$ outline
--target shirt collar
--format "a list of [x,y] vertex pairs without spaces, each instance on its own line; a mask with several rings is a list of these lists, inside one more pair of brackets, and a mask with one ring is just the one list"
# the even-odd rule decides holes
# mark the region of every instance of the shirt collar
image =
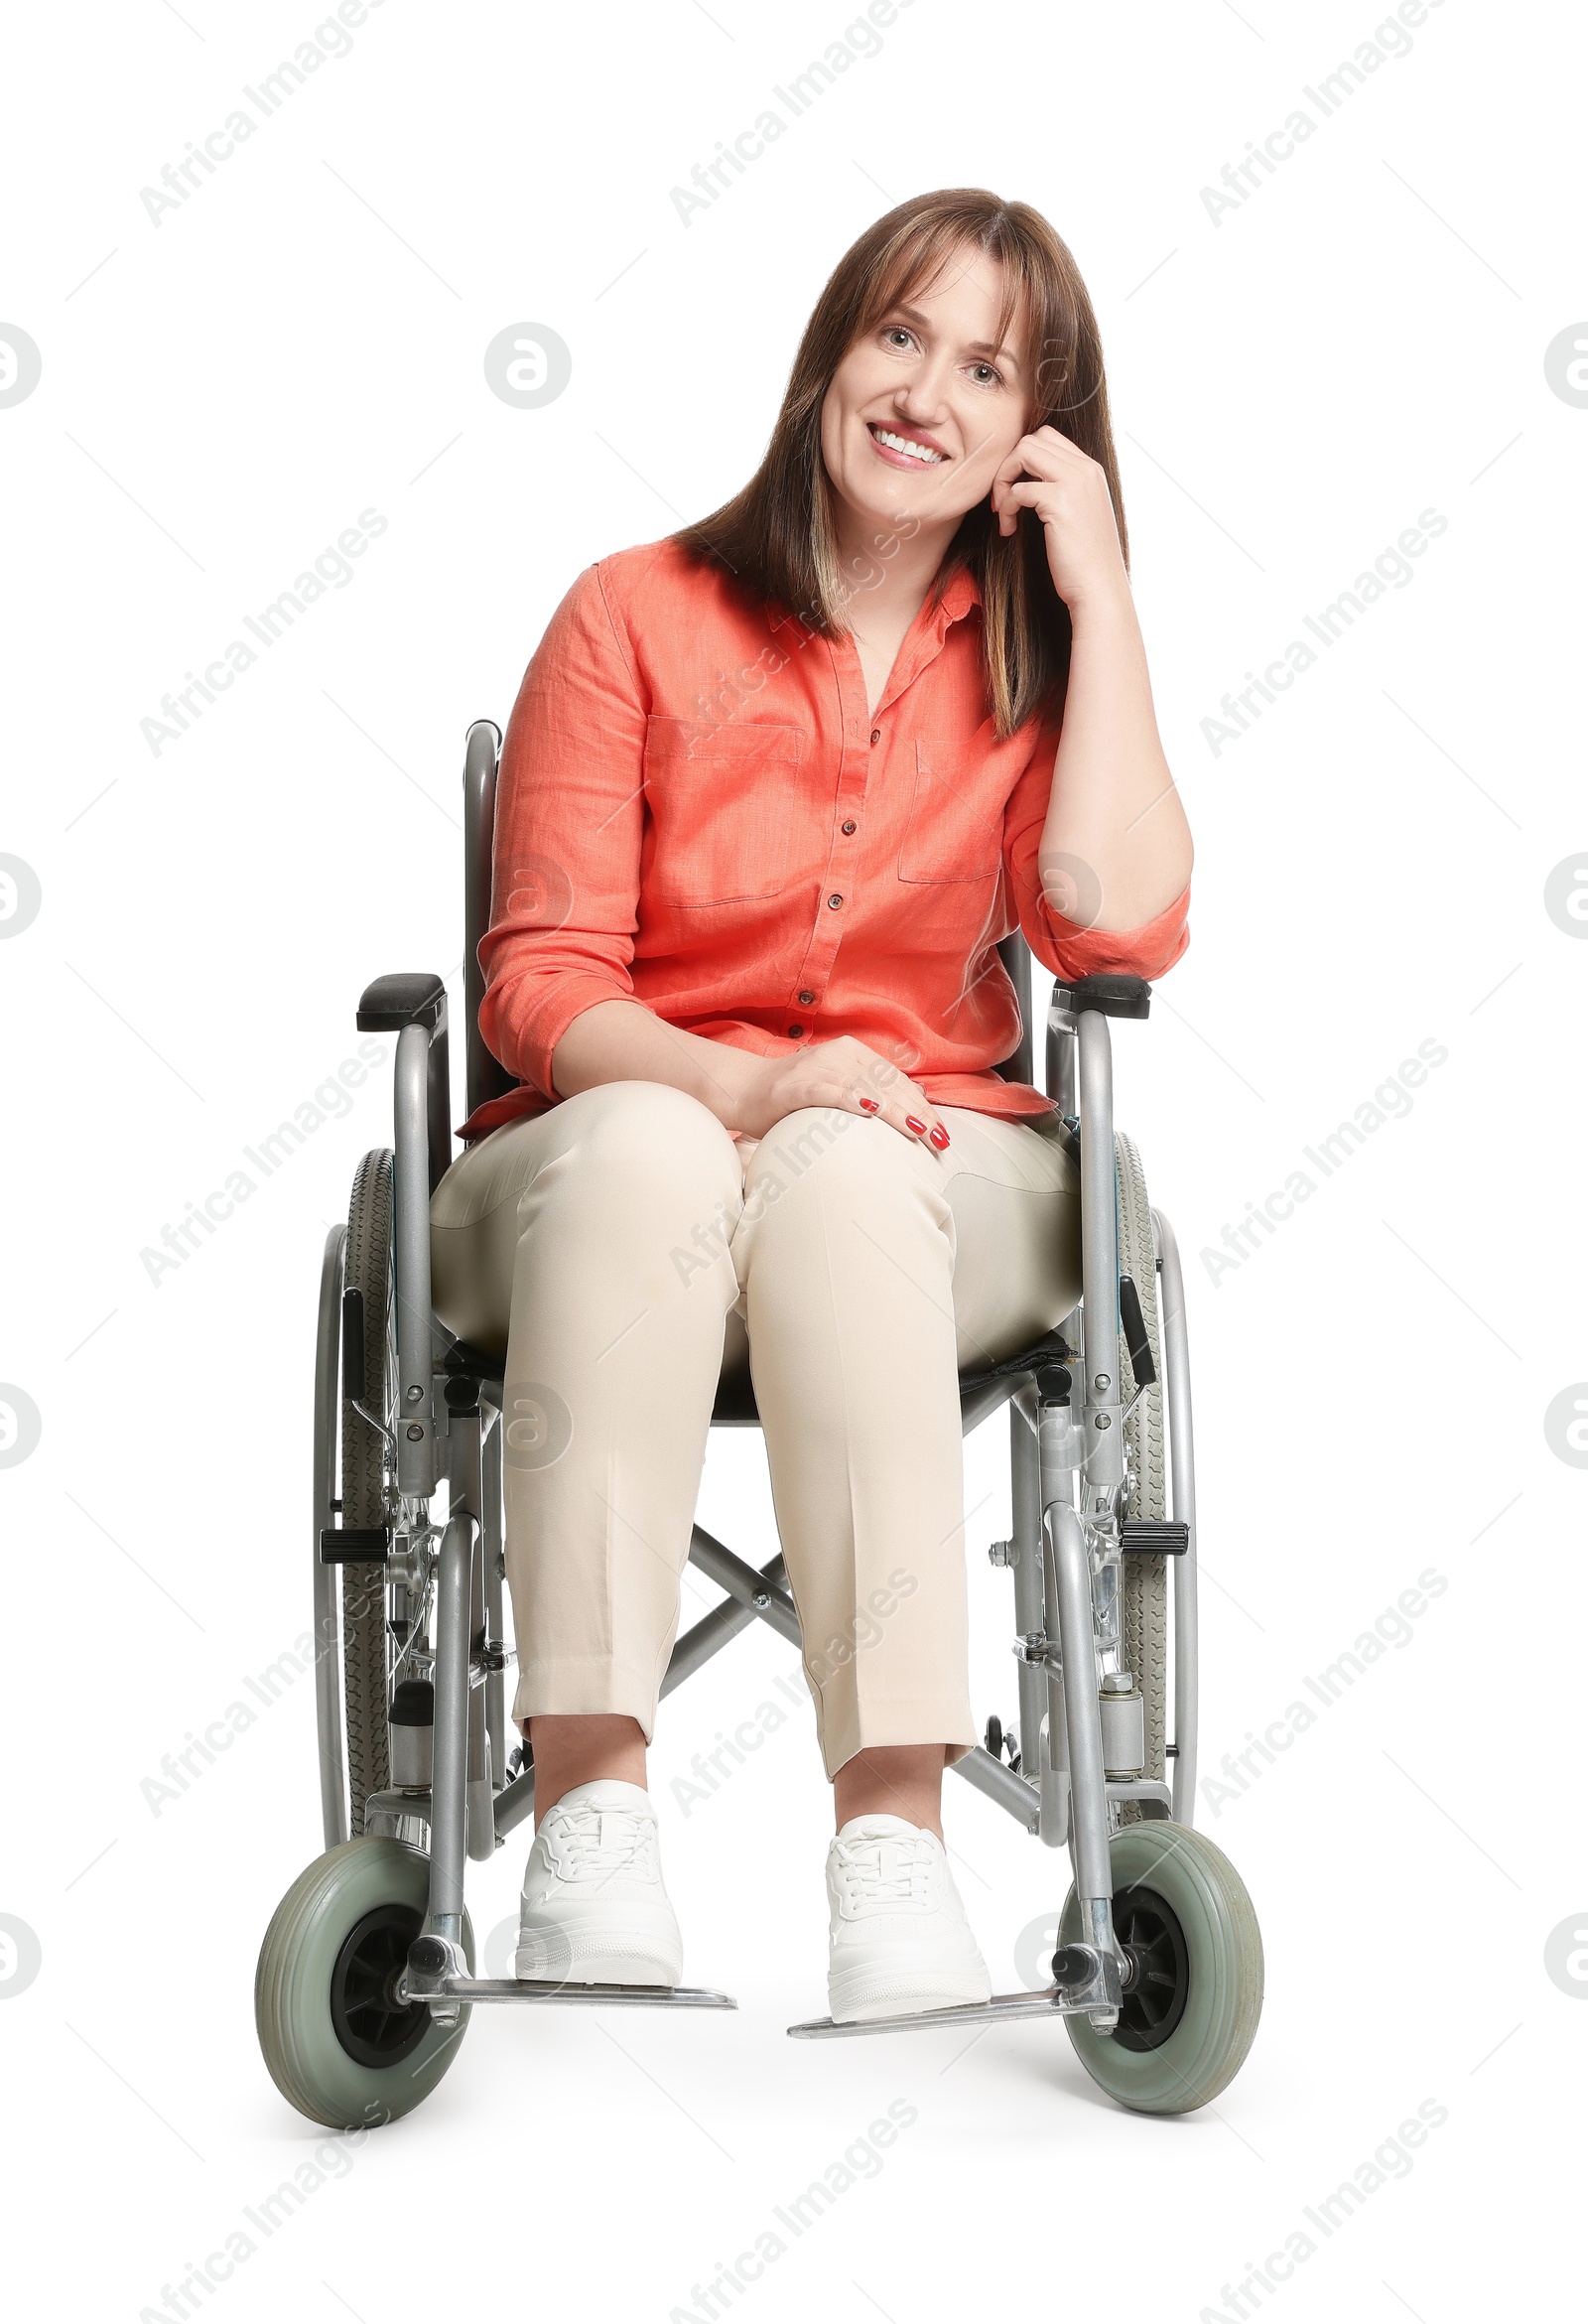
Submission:
[[[940,642],[948,627],[982,605],[982,594],[978,583],[970,568],[962,564],[952,574],[929,617]],[[768,627],[774,632],[792,617],[786,609],[768,601],[763,609]]]
[[945,587],[937,609],[943,618],[945,628],[954,621],[964,617],[971,610],[982,605],[982,594],[975,576],[968,567],[962,564],[955,570]]

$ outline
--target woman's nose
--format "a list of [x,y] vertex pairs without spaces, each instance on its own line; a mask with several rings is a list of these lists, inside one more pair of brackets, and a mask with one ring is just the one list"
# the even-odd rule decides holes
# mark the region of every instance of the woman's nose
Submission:
[[943,395],[926,382],[914,381],[904,387],[895,398],[895,410],[901,421],[929,429],[943,423],[947,415]]

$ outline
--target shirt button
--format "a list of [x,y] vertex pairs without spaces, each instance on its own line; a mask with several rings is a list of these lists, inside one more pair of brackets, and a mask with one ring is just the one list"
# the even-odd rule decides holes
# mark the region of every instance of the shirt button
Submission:
[[802,1037],[805,1028],[798,1024],[789,1025],[788,1030],[789,1036],[795,1038]]
[[843,823],[841,828],[844,835],[848,836],[854,835],[858,827],[855,821],[851,820]]
[[840,908],[844,900],[842,894],[834,893],[829,896],[827,900],[830,908]]
[[870,746],[875,747],[881,739],[881,729],[873,729],[870,734],[869,738]]
[[797,998],[801,1006],[813,1006],[815,1001],[815,994],[810,991],[801,991]]

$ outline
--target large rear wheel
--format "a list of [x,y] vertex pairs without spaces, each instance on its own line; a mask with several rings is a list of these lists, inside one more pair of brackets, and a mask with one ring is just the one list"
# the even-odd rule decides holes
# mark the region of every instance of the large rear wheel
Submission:
[[[345,1256],[344,1292],[357,1292],[362,1304],[363,1412],[359,1411],[341,1382],[340,1477],[343,1527],[379,1527],[389,1524],[393,1486],[389,1445],[395,1438],[398,1381],[392,1278],[392,1155],[387,1149],[367,1153],[358,1165],[350,1197]],[[379,1564],[348,1564],[341,1567],[344,1690],[350,1834],[363,1834],[366,1799],[390,1784],[388,1719],[389,1642],[386,1570]],[[388,1434],[371,1425],[365,1414],[376,1416]]]
[[[1131,1138],[1116,1133],[1119,1272],[1134,1281],[1157,1378],[1141,1397],[1125,1428],[1129,1488],[1126,1516],[1162,1520],[1167,1514],[1158,1279],[1150,1209],[1139,1156]],[[1167,1560],[1163,1555],[1132,1554],[1125,1560],[1122,1592],[1122,1657],[1142,1692],[1144,1736],[1143,1777],[1160,1782],[1165,1779],[1168,1635]],[[1120,1344],[1120,1380],[1132,1396],[1137,1386],[1123,1333]],[[1128,1825],[1140,1820],[1140,1802],[1126,1801],[1121,1804],[1121,1822]]]

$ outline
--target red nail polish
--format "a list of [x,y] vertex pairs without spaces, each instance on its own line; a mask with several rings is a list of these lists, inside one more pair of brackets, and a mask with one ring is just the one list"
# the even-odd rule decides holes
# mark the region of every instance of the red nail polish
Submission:
[[906,1117],[906,1127],[914,1133],[920,1135],[925,1134],[926,1126],[924,1122],[911,1115]]
[[937,1124],[930,1133],[930,1142],[941,1151],[949,1146],[950,1142],[949,1135],[943,1125]]
[[878,1109],[878,1101],[870,1098],[862,1098],[858,1101],[860,1108],[868,1113],[875,1113]]

